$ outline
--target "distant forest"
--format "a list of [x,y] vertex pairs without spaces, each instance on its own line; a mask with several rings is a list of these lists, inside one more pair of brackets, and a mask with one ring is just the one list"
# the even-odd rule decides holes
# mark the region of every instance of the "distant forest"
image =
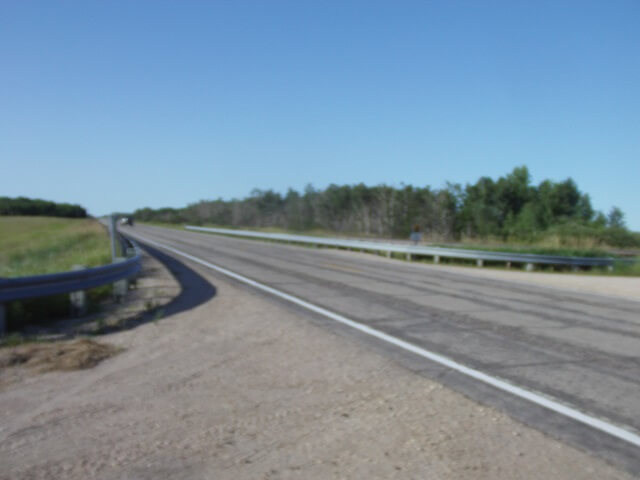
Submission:
[[183,208],[139,209],[134,214],[139,221],[221,225],[236,227],[275,227],[296,231],[325,230],[338,233],[406,238],[416,225],[430,240],[495,239],[506,241],[537,242],[549,235],[565,238],[589,237],[591,244],[625,247],[640,246],[640,236],[629,231],[625,225],[623,212],[615,207],[607,214],[594,211],[588,194],[581,192],[572,179],[557,182],[546,180],[533,186],[528,168],[523,166],[496,180],[484,176],[474,184],[461,185],[448,183],[445,188],[402,186],[331,185],[320,191],[309,184],[302,193],[291,189],[285,195],[269,190],[255,190],[244,200],[203,200]]
[[43,216],[78,218],[83,218],[87,217],[87,213],[85,209],[79,205],[64,203],[59,203],[37,199],[32,199],[24,197],[11,198],[7,197],[0,197],[0,215]]

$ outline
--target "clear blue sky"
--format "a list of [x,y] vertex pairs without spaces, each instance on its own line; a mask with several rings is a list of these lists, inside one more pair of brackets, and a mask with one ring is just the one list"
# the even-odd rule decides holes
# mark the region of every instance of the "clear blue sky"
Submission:
[[401,184],[443,186],[445,182],[474,183],[480,175],[500,176],[525,163],[536,181],[572,177],[600,211],[621,206],[631,229],[640,230],[640,1],[625,1],[321,1],[160,1],[51,2],[0,2],[0,195],[22,195],[84,204],[94,214],[141,207],[180,206],[202,199],[244,197],[255,187],[283,191],[311,183],[320,188],[332,183]]

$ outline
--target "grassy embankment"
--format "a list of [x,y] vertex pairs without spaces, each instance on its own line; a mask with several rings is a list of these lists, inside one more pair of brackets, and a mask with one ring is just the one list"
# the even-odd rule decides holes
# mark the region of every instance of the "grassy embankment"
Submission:
[[[104,227],[94,219],[72,219],[66,218],[5,216],[0,218],[0,277],[16,277],[61,272],[71,270],[74,265],[83,265],[89,267],[111,263],[109,238]],[[68,295],[59,295],[51,297],[10,302],[7,313],[10,329],[20,324],[37,322],[68,315],[69,311],[69,302]],[[104,286],[88,291],[90,305],[109,295],[111,286]]]
[[[639,252],[625,252],[625,256],[620,254],[620,249],[601,244],[592,239],[560,237],[556,235],[550,235],[532,243],[514,242],[504,242],[498,239],[466,239],[460,242],[452,243],[444,243],[430,240],[428,235],[423,242],[424,245],[453,248],[502,252],[584,257],[599,257],[630,258],[630,253],[638,256]],[[232,226],[207,224],[202,226],[217,228],[225,228],[235,230],[246,230],[267,233],[297,234],[310,236],[325,237],[365,238],[380,239],[374,235],[370,235],[338,233],[320,229],[298,232],[275,227],[236,227]],[[629,275],[640,276],[640,261],[633,264],[618,264],[613,272],[609,272],[603,269],[586,270],[581,273],[616,275]],[[182,230],[184,225],[164,222],[146,222],[142,224]],[[475,264],[471,261],[442,258],[441,263],[462,264]],[[539,266],[538,270],[549,271],[558,271],[569,270],[565,268],[547,266]],[[504,264],[487,262],[488,267],[504,268]],[[404,258],[404,254],[393,254],[399,259]],[[395,242],[400,239],[388,239]]]

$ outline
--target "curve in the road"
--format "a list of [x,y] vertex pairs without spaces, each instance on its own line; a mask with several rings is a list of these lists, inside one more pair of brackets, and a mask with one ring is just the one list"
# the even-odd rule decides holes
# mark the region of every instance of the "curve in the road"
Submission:
[[357,322],[301,299],[253,280],[189,254],[146,238],[140,237],[146,242],[169,251],[219,272],[234,279],[293,303],[307,309],[399,347],[500,389],[549,409],[621,439],[634,445],[640,447],[640,436],[610,423],[586,414],[539,393],[530,391],[509,383],[504,380],[468,367],[436,353],[427,350],[368,326]]
[[[444,273],[401,262],[370,260],[343,252],[316,250],[156,228],[141,228],[146,240],[176,254],[346,325],[458,371],[620,439],[636,451],[640,444],[638,432],[640,380],[638,376],[640,345],[640,304],[632,302],[470,277],[463,274]],[[207,260],[217,258],[215,265]]]

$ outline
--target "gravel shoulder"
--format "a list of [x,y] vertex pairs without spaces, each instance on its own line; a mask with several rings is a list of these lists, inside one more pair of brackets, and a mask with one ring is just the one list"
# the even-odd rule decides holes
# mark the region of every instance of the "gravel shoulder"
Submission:
[[483,269],[465,268],[463,272],[456,267],[434,267],[438,268],[450,268],[460,273],[512,282],[542,286],[550,288],[617,297],[640,301],[640,278],[636,277],[585,275],[561,273],[528,272],[518,271],[508,271],[489,269]]
[[[464,266],[436,265],[428,263],[408,262],[407,264],[419,269],[450,272],[482,278],[486,278],[522,284],[536,285],[550,288],[622,298],[640,301],[640,277],[562,273],[530,272],[519,270],[510,270]],[[363,255],[368,259],[383,262],[395,262],[399,261],[365,253],[332,250],[337,254],[346,256]]]
[[[242,478],[354,478],[504,479],[591,478],[628,479],[632,477],[587,454],[521,424],[494,409],[480,404],[406,369],[361,343],[320,328],[296,311],[193,266],[193,270],[216,287],[215,295],[200,303],[132,329],[100,337],[101,341],[126,349],[89,370],[47,373],[27,377],[0,390],[0,479],[67,478],[71,479]],[[166,284],[167,269],[150,259],[159,283]]]

